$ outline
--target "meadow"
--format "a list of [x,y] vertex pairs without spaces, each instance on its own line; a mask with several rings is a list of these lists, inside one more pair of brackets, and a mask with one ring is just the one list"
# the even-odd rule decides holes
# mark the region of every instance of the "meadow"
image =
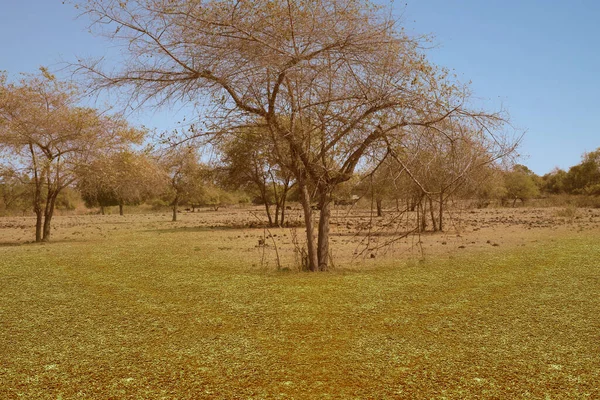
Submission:
[[[364,237],[350,233],[362,225],[374,230],[375,222],[363,213],[333,221],[334,268],[325,273],[298,272],[294,258],[294,236],[301,236],[300,228],[265,229],[253,226],[254,214],[247,210],[227,210],[182,214],[179,222],[171,223],[167,214],[57,216],[53,242],[42,245],[31,244],[32,218],[1,218],[0,228],[0,398],[13,399],[313,399],[496,399],[519,398],[546,399],[600,399],[600,210],[523,209],[466,211],[449,232],[406,237],[387,250],[359,250]],[[275,248],[283,266],[277,269]]]

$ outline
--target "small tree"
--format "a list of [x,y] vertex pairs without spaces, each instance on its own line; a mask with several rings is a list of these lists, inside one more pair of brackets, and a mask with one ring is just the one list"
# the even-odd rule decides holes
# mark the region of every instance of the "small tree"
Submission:
[[222,207],[231,205],[235,203],[235,197],[229,192],[210,181],[205,181],[201,189],[192,200],[196,204],[202,206],[211,207],[215,211]]
[[17,211],[25,214],[26,211],[31,209],[31,198],[32,194],[31,189],[31,183],[27,175],[21,174],[10,168],[2,168],[0,165],[0,214],[7,212],[13,212]]
[[[503,156],[503,152],[492,151],[493,147],[488,145],[485,138],[480,131],[448,119],[443,123],[449,126],[444,130],[445,135],[439,135],[434,128],[424,128],[416,143],[412,142],[409,150],[413,155],[413,163],[407,167],[409,171],[413,171],[413,175],[423,190],[429,204],[433,230],[444,231],[444,211],[449,200],[467,189],[469,185],[476,185],[479,172],[495,160]],[[437,208],[434,212],[434,203],[436,203]]]
[[599,186],[600,188],[600,149],[583,155],[581,163],[570,168],[564,179],[564,183],[567,191],[574,194],[596,194],[600,193]]
[[362,192],[361,182],[362,184],[362,177],[359,173],[351,179],[337,186],[333,194],[334,205],[341,205],[345,206],[349,205],[353,205],[362,197],[358,194]]
[[172,208],[172,222],[177,221],[177,210],[180,205],[189,202],[196,204],[200,203],[200,199],[204,194],[204,182],[206,174],[206,169],[200,162],[197,150],[193,145],[179,145],[177,146],[172,146],[162,149],[157,152],[159,163],[167,178],[167,182],[166,189],[163,193],[163,197],[168,201]]
[[485,208],[493,201],[501,200],[507,197],[507,192],[504,177],[504,172],[499,165],[493,163],[478,170],[473,179],[468,185],[467,194],[475,197],[477,208]]
[[398,176],[403,172],[397,162],[388,156],[383,162],[376,162],[374,170],[366,174],[355,189],[363,195],[361,197],[370,198],[375,205],[377,217],[383,217],[383,203],[384,199],[388,199],[395,198],[398,193],[398,189],[396,186]]
[[79,172],[78,187],[88,207],[99,206],[103,216],[105,206],[119,206],[119,214],[124,215],[123,205],[138,204],[161,193],[166,182],[166,178],[158,165],[148,156],[142,152],[138,153],[126,150],[99,157],[88,165],[81,166]]
[[51,232],[51,223],[57,199],[61,191],[75,182],[77,168],[90,162],[95,156],[110,149],[121,148],[139,140],[143,137],[144,132],[132,128],[121,117],[101,115],[97,110],[76,106],[78,93],[75,87],[58,80],[43,67],[39,76],[27,76],[17,83],[9,83],[5,76],[0,76],[0,148],[9,149],[18,158],[16,162],[29,177],[32,183],[32,198],[33,208],[36,215],[36,241],[49,241]]
[[519,200],[524,204],[529,199],[539,196],[540,192],[536,180],[537,176],[530,170],[526,166],[517,164],[510,171],[506,172],[504,177],[507,196],[507,199],[513,199],[512,207],[516,206],[516,201]]
[[[219,147],[223,155],[222,159],[224,176],[223,180],[226,186],[237,189],[243,189],[253,194],[264,204],[268,220],[270,226],[282,226],[285,221],[285,209],[288,193],[293,184],[293,178],[291,172],[278,163],[272,143],[265,138],[264,127],[244,127],[239,129],[232,135],[225,138]],[[273,218],[271,210],[271,204],[275,204],[275,213]]]
[[567,172],[559,168],[555,168],[554,170],[547,174],[542,177],[542,188],[543,192],[553,194],[557,194],[564,193],[567,189]]

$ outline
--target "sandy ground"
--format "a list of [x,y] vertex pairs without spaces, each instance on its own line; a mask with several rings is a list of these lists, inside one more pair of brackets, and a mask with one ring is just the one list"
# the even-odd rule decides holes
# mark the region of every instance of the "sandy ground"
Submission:
[[[497,208],[448,212],[444,232],[407,233],[415,223],[415,213],[397,214],[388,211],[383,218],[372,217],[369,210],[350,210],[339,207],[333,210],[331,225],[331,245],[334,264],[364,264],[365,260],[395,259],[408,257],[421,258],[436,255],[452,255],[458,252],[487,250],[494,251],[521,246],[574,233],[588,232],[595,235],[600,233],[600,209],[528,208]],[[224,243],[219,249],[248,252],[254,263],[263,263],[268,259],[271,264],[278,254],[282,265],[298,263],[298,249],[302,246],[304,231],[301,227],[274,228],[266,229],[260,226],[264,213],[260,207],[222,209],[218,211],[204,209],[194,213],[182,211],[177,222],[171,222],[169,212],[147,214],[111,215],[76,215],[58,216],[53,219],[52,242],[122,240],[142,232],[163,233],[189,231]],[[34,236],[34,217],[2,217],[0,221],[0,246],[22,245],[31,243]],[[288,210],[288,220],[292,226],[300,226],[302,217],[298,207]],[[198,236],[191,236],[190,241],[198,240]]]

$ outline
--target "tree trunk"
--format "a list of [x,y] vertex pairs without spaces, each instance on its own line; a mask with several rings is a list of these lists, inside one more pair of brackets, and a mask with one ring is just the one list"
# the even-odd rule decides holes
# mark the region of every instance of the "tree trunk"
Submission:
[[280,223],[279,217],[280,213],[280,204],[279,200],[278,200],[275,205],[276,206],[275,213],[275,217],[274,226],[281,226]]
[[310,200],[310,195],[305,183],[299,181],[299,186],[301,194],[301,202],[303,209],[305,222],[307,241],[307,246],[308,258],[306,267],[311,271],[317,271],[318,265],[317,251],[314,234],[314,224]]
[[58,192],[53,192],[48,194],[48,198],[46,203],[46,207],[44,211],[43,235],[42,240],[43,242],[47,242],[50,240],[51,232],[51,222],[53,215],[53,213]]
[[41,208],[39,210],[37,209],[35,210],[36,216],[36,228],[35,226],[36,242],[39,242],[38,243],[42,241],[42,236],[43,216],[43,212]]
[[381,198],[377,198],[376,200],[377,216],[377,217],[381,217],[383,216],[382,205],[382,200]]
[[321,194],[320,205],[320,212],[318,236],[318,266],[320,271],[326,271],[328,266],[329,250],[329,236],[330,218],[331,212],[330,207],[331,203],[331,199],[328,193]]
[[36,181],[36,186],[34,194],[34,202],[33,200],[34,211],[36,215],[36,223],[35,230],[36,242],[42,242],[43,214],[43,210],[41,202],[41,185]]
[[100,205],[100,209],[101,215],[105,215],[105,207],[102,205]]
[[280,212],[281,200],[275,179],[273,176],[272,171],[269,171],[270,175],[271,175],[271,179],[273,190],[274,201],[275,209],[275,215],[274,224],[271,226],[280,226],[279,218]]
[[437,231],[438,230],[438,226],[436,222],[434,209],[433,205],[433,201],[431,196],[427,196],[428,198],[429,203],[430,215],[433,227],[433,231]]
[[412,212],[414,212],[417,207],[417,200],[416,196],[411,196],[409,199],[409,210]]
[[52,216],[53,212],[45,212],[44,218],[43,229],[43,235],[42,242],[47,242],[50,240],[51,230],[51,224]]
[[425,233],[426,229],[427,218],[426,215],[426,203],[425,203],[422,198],[419,202],[418,208],[420,209],[420,231]]
[[175,198],[172,205],[172,222],[176,222],[177,220],[177,214],[178,202],[178,198]]
[[282,198],[281,213],[280,223],[283,228],[285,222],[286,198],[286,192],[284,192],[284,197]]
[[417,227],[416,228],[418,232],[421,232],[421,218],[420,207],[416,207],[416,222]]
[[121,202],[119,205],[119,215],[122,216],[124,215],[123,209],[123,205]]
[[273,226],[273,224],[272,215],[271,215],[269,202],[265,200],[264,203],[266,211],[267,216],[268,218],[268,222],[269,226]]
[[440,201],[439,208],[439,213],[438,217],[439,223],[438,221],[439,231],[442,232],[443,230],[443,215],[444,201],[444,197],[443,190],[440,194],[439,203]]
[[34,211],[36,215],[36,225],[35,230],[36,242],[42,242],[42,226],[43,220],[42,197],[41,195],[44,178],[45,169],[41,169],[41,177],[38,171],[38,167],[37,158],[35,153],[33,149],[33,144],[29,142],[29,148],[32,156],[34,177],[35,189],[33,197],[33,205]]
[[283,192],[280,198],[280,208],[281,212],[280,221],[280,226],[283,227],[285,222],[285,212],[286,206],[287,194],[289,190],[289,181],[286,181],[283,188]]

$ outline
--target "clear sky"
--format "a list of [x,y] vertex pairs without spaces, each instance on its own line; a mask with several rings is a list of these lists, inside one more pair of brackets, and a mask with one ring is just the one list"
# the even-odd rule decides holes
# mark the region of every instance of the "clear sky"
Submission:
[[[539,174],[547,173],[556,166],[565,169],[579,162],[582,153],[600,148],[600,127],[597,121],[600,114],[600,0],[409,0],[394,2],[394,10],[410,32],[433,35],[435,47],[428,52],[430,60],[455,71],[463,82],[472,81],[472,91],[489,111],[502,107],[508,110],[513,126],[527,133],[519,152],[525,156],[520,161]],[[77,57],[100,56],[109,53],[111,44],[88,33],[86,18],[75,19],[78,13],[73,7],[58,0],[0,0],[0,68],[16,78],[19,72],[36,72],[41,64],[57,70],[61,61],[75,61]],[[160,113],[139,115],[133,122],[163,130],[174,129],[183,113],[166,110]]]

